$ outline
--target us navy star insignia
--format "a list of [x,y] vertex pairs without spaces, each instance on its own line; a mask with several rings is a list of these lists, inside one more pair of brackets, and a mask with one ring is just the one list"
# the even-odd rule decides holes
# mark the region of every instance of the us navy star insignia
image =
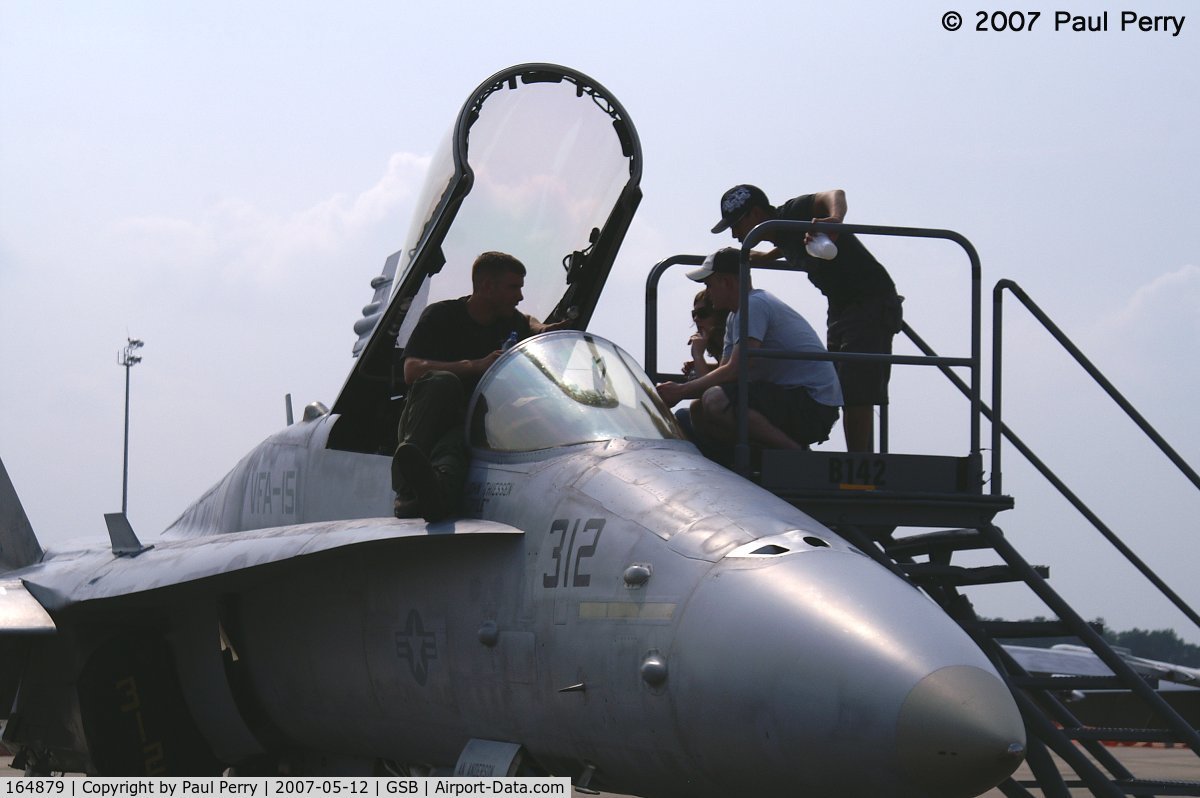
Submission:
[[407,617],[404,630],[395,632],[396,655],[409,663],[411,673],[418,684],[424,687],[428,677],[429,662],[437,659],[437,645],[435,632],[425,630],[420,614],[415,610],[411,610]]

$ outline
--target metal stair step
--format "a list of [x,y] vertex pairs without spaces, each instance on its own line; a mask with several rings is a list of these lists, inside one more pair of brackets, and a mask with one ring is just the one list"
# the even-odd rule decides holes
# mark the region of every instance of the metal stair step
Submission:
[[[1058,620],[1051,621],[981,621],[978,627],[993,639],[1021,639],[1044,638],[1077,637],[1077,633],[1065,623]],[[1098,634],[1103,634],[1105,630],[1101,622],[1088,622],[1088,626]]]
[[[1127,795],[1168,796],[1200,796],[1200,782],[1142,779],[1115,779],[1111,783]],[[1078,779],[1065,779],[1062,786],[1072,790],[1085,790],[1089,788],[1088,782]],[[1040,790],[1042,786],[1036,779],[1013,779],[1014,783],[1026,789]]]
[[1109,728],[1099,727],[1088,727],[1074,728],[1064,727],[1062,730],[1065,735],[1075,740],[1092,740],[1110,742],[1150,742],[1177,743],[1182,741],[1177,733],[1164,729]]
[[909,556],[971,550],[987,549],[992,547],[977,529],[960,529],[943,530],[907,536],[889,542],[883,547],[891,555]]
[[[1064,690],[1127,690],[1130,686],[1117,676],[1012,676],[1011,681],[1014,686],[1026,689],[1049,690],[1053,691]],[[1152,680],[1156,684],[1158,680]]]
[[1169,796],[1200,796],[1200,782],[1145,779],[1122,779],[1114,780],[1114,784],[1120,788],[1128,795]]
[[[922,584],[932,584],[946,586],[970,586],[1023,581],[1008,565],[968,567],[927,563],[901,563],[900,567],[913,581]],[[1043,578],[1048,578],[1049,570],[1046,566],[1034,566],[1034,570]]]

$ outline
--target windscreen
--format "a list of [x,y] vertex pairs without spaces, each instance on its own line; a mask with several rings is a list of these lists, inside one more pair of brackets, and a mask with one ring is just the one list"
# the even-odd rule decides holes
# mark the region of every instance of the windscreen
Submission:
[[[613,125],[613,118],[602,99],[577,89],[576,84],[566,81],[504,84],[485,98],[469,131],[467,161],[475,180],[441,246],[446,261],[442,271],[427,280],[409,311],[398,342],[405,345],[408,332],[422,308],[429,303],[470,294],[470,264],[484,251],[505,251],[521,260],[527,269],[522,310],[542,320],[555,308],[567,288],[565,263],[573,252],[587,250],[592,231],[603,226],[629,177],[630,166]],[[436,208],[436,199],[453,173],[451,148],[443,146],[431,166],[425,201],[431,214]],[[414,225],[406,251],[415,252],[424,230],[424,220]]]
[[476,390],[470,413],[470,434],[472,447],[497,451],[522,452],[620,438],[643,439],[673,439],[685,437],[646,376],[627,353],[606,340],[585,333],[567,332],[546,333],[523,341],[500,358],[485,375]]

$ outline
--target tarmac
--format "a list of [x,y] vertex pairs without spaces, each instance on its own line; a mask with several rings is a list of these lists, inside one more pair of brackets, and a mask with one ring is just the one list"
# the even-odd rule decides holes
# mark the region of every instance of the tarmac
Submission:
[[[1111,746],[1106,749],[1136,778],[1160,780],[1200,782],[1200,756],[1185,747],[1172,748],[1129,746]],[[1027,765],[1023,764],[1014,775],[1019,782],[1032,780],[1032,775]],[[1076,777],[1055,757],[1056,761],[1068,784]],[[1071,796],[1091,796],[1091,792],[1083,788],[1073,788],[1069,790]],[[983,798],[1003,798],[1003,793],[998,789],[993,789],[984,794]],[[1026,788],[1037,797],[1043,795],[1041,790],[1026,784]]]
[[[1200,756],[1186,748],[1113,746],[1108,749],[1135,777],[1160,780],[1200,782]],[[1018,782],[1027,782],[1033,778],[1027,765],[1023,765],[1014,773]],[[1073,788],[1068,791],[1072,797],[1084,797],[1093,795],[1085,788]],[[1023,784],[1035,798],[1044,798],[1044,792],[1036,786]],[[985,792],[981,798],[1005,798],[999,788]],[[1056,757],[1061,773],[1065,773],[1068,784],[1074,777]],[[627,798],[611,793],[599,793],[599,798]],[[586,795],[576,790],[574,796]]]

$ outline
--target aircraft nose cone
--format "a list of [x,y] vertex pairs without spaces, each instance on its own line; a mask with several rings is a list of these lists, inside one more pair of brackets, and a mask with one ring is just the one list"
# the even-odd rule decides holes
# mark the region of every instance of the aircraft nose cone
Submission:
[[976,667],[960,665],[942,668],[924,677],[908,694],[899,712],[897,731],[897,755],[902,768],[912,783],[933,798],[966,798],[980,794],[1010,775],[1025,757],[1025,734],[1023,722],[1004,683],[994,675]]
[[953,798],[981,793],[1004,780],[1020,763],[1025,739],[1023,724],[1010,692],[974,642],[929,599],[864,556],[851,551],[817,549],[773,558],[728,558],[692,593],[667,656],[669,671],[660,689],[671,698],[678,731],[696,772],[714,786],[693,795],[835,795],[841,798]]

